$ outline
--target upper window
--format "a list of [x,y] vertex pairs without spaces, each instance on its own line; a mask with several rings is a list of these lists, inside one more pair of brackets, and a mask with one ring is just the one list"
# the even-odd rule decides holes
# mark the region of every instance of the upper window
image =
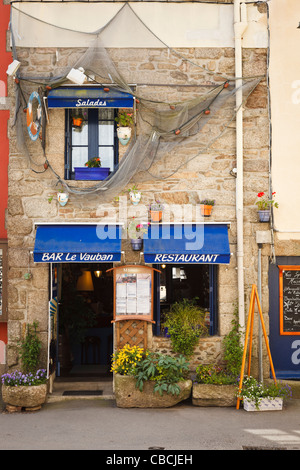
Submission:
[[96,157],[100,159],[102,167],[108,167],[111,173],[114,171],[118,162],[118,141],[116,131],[116,124],[115,119],[117,110],[113,108],[83,108],[79,109],[66,109],[66,144],[65,179],[74,179],[74,167],[84,167],[87,161]]

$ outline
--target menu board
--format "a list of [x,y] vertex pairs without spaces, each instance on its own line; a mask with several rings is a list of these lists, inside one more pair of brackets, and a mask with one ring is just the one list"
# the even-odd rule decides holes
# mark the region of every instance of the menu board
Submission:
[[279,266],[280,308],[280,334],[300,335],[300,266]]
[[153,315],[153,268],[146,266],[132,265],[134,266],[121,266],[113,268],[114,272],[114,290],[115,294],[114,303],[114,321],[133,318],[152,321]]

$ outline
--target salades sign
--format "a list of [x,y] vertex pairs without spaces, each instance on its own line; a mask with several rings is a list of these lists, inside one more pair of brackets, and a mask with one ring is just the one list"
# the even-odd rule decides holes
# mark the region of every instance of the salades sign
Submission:
[[106,93],[102,87],[61,87],[49,91],[47,98],[49,108],[133,108],[134,100],[133,96],[131,94],[111,89]]

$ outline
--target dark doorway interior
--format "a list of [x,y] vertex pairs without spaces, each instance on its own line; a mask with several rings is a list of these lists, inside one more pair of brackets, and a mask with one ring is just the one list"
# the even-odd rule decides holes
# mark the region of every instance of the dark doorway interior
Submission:
[[113,271],[107,272],[112,266],[111,264],[70,264],[62,264],[62,281],[58,323],[59,331],[58,357],[59,363],[59,376],[64,377],[110,377],[111,356],[113,348],[113,331],[111,322],[113,318]]

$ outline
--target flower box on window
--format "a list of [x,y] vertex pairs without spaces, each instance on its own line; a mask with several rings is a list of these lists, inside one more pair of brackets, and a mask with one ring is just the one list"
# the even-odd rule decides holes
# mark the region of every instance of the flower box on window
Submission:
[[96,167],[92,168],[86,167],[76,167],[74,168],[75,172],[75,180],[102,180],[106,179],[109,175],[110,169],[109,167]]

